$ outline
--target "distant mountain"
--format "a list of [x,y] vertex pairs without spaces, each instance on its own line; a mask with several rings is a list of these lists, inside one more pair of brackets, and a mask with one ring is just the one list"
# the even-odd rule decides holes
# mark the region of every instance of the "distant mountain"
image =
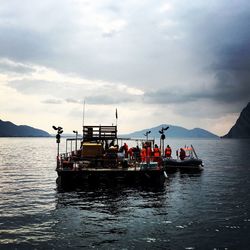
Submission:
[[50,134],[45,131],[28,126],[24,125],[20,125],[20,126],[14,124],[8,121],[4,121],[0,120],[0,137],[50,137]]
[[245,108],[242,111],[240,115],[235,124],[226,135],[221,138],[250,138],[250,101]]
[[159,129],[160,131],[162,127],[166,128],[165,127],[169,126],[169,129],[165,131],[165,134],[167,138],[218,138],[218,136],[206,130],[200,128],[196,128],[189,130],[185,128],[178,126],[176,126],[163,124],[156,127],[151,128],[138,131],[122,136],[134,138],[141,138],[145,137],[144,135],[147,131],[151,131],[150,135],[149,133],[149,138],[159,138],[160,136]]

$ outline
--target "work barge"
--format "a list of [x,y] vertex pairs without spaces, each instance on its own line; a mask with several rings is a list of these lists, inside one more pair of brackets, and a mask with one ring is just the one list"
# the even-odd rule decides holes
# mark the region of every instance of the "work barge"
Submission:
[[[79,141],[77,134],[75,139],[70,138],[66,139],[66,153],[59,154],[60,135],[57,135],[58,150],[57,161],[57,165],[56,169],[58,176],[57,182],[62,185],[81,185],[87,183],[111,182],[119,180],[131,183],[136,183],[140,182],[148,184],[162,184],[167,176],[164,170],[162,157],[155,158],[150,155],[141,158],[140,147],[148,148],[150,152],[154,145],[154,140],[150,140],[123,138],[118,138],[117,133],[117,126],[103,126],[84,126],[82,138],[80,138],[80,147],[76,148]],[[130,142],[135,145],[128,150],[126,142]],[[72,143],[75,143],[75,150],[72,150]],[[69,144],[71,144],[71,148],[68,153]]]

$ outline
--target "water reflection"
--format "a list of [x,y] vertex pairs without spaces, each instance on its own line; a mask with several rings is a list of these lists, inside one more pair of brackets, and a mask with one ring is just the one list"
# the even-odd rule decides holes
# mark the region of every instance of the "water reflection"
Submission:
[[[190,178],[192,182],[199,181],[202,173],[184,173],[176,172],[167,179],[164,185],[149,186],[140,184],[128,185],[125,183],[102,183],[96,186],[86,184],[85,186],[77,189],[69,190],[58,188],[57,193],[57,212],[61,217],[56,228],[74,228],[73,238],[76,240],[69,243],[77,246],[75,244],[87,247],[112,248],[114,242],[116,247],[129,248],[147,247],[161,248],[163,245],[165,249],[171,248],[169,232],[175,231],[177,226],[183,225],[177,220],[178,214],[185,208],[181,204],[183,195],[187,195],[187,190],[190,190]],[[88,235],[83,242],[81,235]],[[184,185],[188,186],[185,190]]]
[[[145,197],[155,194],[156,198],[160,194],[164,194],[166,191],[166,185],[142,185],[138,184],[130,185],[119,183],[120,184],[108,183],[102,183],[98,185],[88,184],[90,183],[86,183],[80,187],[66,187],[58,186],[57,191],[58,205],[62,204],[67,205],[72,205],[72,197],[74,197],[73,201],[85,200],[91,203],[97,200],[109,206],[110,204],[115,203],[124,205],[123,202],[132,195],[140,193],[141,197]],[[71,200],[67,200],[68,197]]]
[[[57,213],[61,215],[61,219],[57,227],[71,228],[74,224],[74,239],[77,240],[69,244],[79,245],[87,247],[110,248],[115,241],[116,248],[123,247],[127,248],[129,242],[129,249],[141,242],[150,242],[155,241],[142,234],[135,235],[134,232],[138,231],[140,227],[144,230],[150,226],[152,216],[163,216],[167,202],[166,189],[167,185],[161,186],[149,186],[137,185],[129,186],[121,183],[115,185],[102,184],[98,186],[87,185],[78,190],[68,191],[58,190],[57,197]],[[79,236],[88,235],[84,242]],[[66,219],[70,216],[70,222]]]
[[[176,184],[181,185],[185,185],[191,186],[194,182],[199,183],[203,172],[201,171],[177,171],[169,174],[165,182],[158,185],[154,184],[131,183],[117,182],[106,182],[95,184],[97,183],[86,182],[80,186],[67,186],[57,185],[57,203],[56,208],[60,208],[66,206],[72,206],[84,210],[99,207],[97,208],[106,209],[112,214],[120,213],[118,211],[123,211],[124,207],[131,207],[135,203],[137,199],[145,199],[146,201],[147,207],[157,208],[165,204],[168,197],[167,193],[171,192],[171,186]],[[133,197],[133,201],[131,204],[131,197]],[[99,205],[95,207],[96,203]]]

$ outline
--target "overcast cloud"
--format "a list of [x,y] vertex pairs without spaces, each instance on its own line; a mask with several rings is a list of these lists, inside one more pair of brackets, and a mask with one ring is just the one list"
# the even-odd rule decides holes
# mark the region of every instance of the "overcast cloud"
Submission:
[[[185,1],[177,0],[156,2],[152,0],[134,1],[48,0],[41,1],[19,0],[8,1],[0,0],[0,71],[1,119],[35,126],[49,131],[52,123],[59,123],[69,131],[81,125],[81,113],[83,100],[86,99],[88,122],[112,123],[114,119],[113,114],[116,106],[119,110],[120,128],[121,132],[127,132],[164,123],[179,125],[191,128],[199,126],[220,135],[225,134],[234,123],[239,113],[250,100],[250,34],[249,30],[250,10],[250,2],[246,0],[229,1]],[[31,105],[36,115],[30,118]],[[16,105],[7,96],[18,101]],[[42,121],[36,117],[43,117]],[[65,116],[70,116],[71,121]]]

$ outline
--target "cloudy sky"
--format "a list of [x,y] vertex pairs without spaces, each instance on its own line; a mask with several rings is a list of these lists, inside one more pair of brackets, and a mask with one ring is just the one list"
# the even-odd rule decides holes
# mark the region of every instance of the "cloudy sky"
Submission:
[[166,123],[191,128],[200,127],[220,135],[226,134],[236,120],[240,112],[250,100],[250,0],[195,0],[191,1],[183,0],[162,1],[144,0],[137,1],[131,0],[120,1],[110,0],[45,0],[41,1],[25,0],[0,0],[0,120],[9,120],[19,125],[25,124],[53,132],[51,125],[61,125],[67,133],[75,129],[81,130],[82,121],[83,99],[86,103],[85,112],[85,124],[100,125],[110,125],[115,122],[115,109],[118,108],[118,123],[120,133],[125,133]]

